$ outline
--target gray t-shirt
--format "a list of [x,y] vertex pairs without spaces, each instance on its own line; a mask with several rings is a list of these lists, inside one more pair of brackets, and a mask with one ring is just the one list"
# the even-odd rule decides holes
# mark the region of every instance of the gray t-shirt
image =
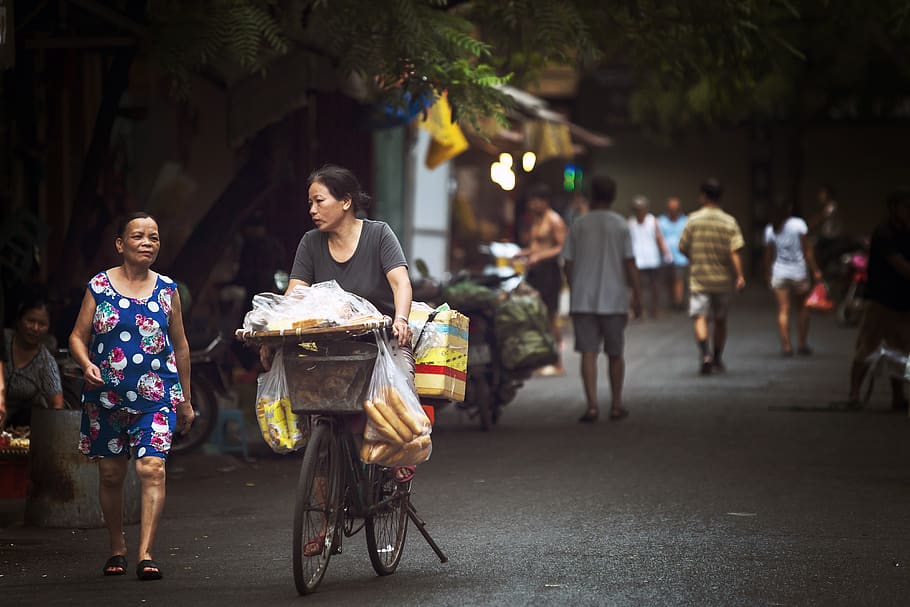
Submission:
[[626,220],[620,214],[604,209],[593,209],[588,213],[576,219],[570,227],[561,255],[564,259],[573,263],[570,294],[570,313],[623,314],[628,312],[628,299],[625,260],[634,258],[630,234]]
[[35,357],[25,366],[17,369],[12,358],[12,342],[15,330],[9,329],[4,329],[3,336],[3,359],[7,401],[9,405],[16,407],[39,406],[48,407],[52,398],[63,391],[57,362],[45,346],[41,346]]
[[320,282],[334,280],[345,290],[369,300],[383,314],[394,316],[395,312],[393,293],[386,274],[393,269],[407,264],[401,245],[390,227],[384,222],[364,219],[360,237],[354,253],[348,261],[341,263],[334,260],[329,251],[327,234],[314,229],[304,234],[298,246],[290,276],[311,285]]

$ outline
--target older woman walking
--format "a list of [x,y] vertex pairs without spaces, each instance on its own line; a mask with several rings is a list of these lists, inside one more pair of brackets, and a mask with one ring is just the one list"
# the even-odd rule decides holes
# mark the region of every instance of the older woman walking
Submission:
[[150,270],[161,248],[158,224],[149,214],[141,212],[129,216],[119,226],[115,246],[122,259],[121,265],[96,274],[89,283],[69,342],[71,354],[83,371],[85,381],[84,402],[79,450],[99,463],[99,499],[110,539],[110,556],[102,569],[104,575],[123,575],[127,569],[127,548],[123,532],[123,488],[130,456],[136,457],[136,470],[141,483],[141,520],[136,572],[140,581],[161,579],[162,571],[152,558],[152,547],[165,499],[165,464],[174,431],[187,432],[195,416],[190,401],[190,371],[189,350],[182,320],[180,300],[174,280]]

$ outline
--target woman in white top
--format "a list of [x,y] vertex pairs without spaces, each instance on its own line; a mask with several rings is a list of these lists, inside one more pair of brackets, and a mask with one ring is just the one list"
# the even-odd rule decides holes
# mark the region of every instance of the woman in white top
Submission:
[[672,255],[661,233],[655,216],[648,212],[649,206],[648,198],[641,196],[636,196],[633,200],[633,215],[628,221],[633,251],[641,282],[642,290],[648,292],[648,303],[647,307],[649,314],[652,318],[657,318],[658,286],[658,270],[663,262],[672,263]]
[[778,314],[777,321],[781,344],[781,352],[783,356],[792,356],[793,352],[790,339],[789,320],[791,305],[797,315],[798,337],[798,354],[809,355],[812,351],[808,344],[809,313],[804,303],[811,286],[807,269],[811,269],[814,281],[821,281],[821,273],[818,268],[807,237],[808,229],[806,222],[802,219],[791,215],[791,206],[785,203],[778,203],[772,211],[772,222],[765,228],[765,265],[766,279],[774,293],[778,304]]

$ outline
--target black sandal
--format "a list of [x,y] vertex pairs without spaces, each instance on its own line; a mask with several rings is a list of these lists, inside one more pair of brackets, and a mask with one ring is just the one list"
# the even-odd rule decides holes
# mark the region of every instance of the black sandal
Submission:
[[128,564],[126,557],[123,555],[113,555],[107,559],[103,569],[103,576],[115,576],[124,575],[126,572]]
[[139,579],[145,581],[162,579],[163,576],[159,568],[155,562],[149,559],[147,559],[139,562],[136,569],[136,574]]
[[577,420],[581,423],[589,423],[594,422],[598,419],[599,413],[599,409],[589,409]]

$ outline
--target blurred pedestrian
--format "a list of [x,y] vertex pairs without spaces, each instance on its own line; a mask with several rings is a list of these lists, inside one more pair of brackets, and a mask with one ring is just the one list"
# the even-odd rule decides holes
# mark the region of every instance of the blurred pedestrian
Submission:
[[4,330],[3,341],[3,373],[5,381],[9,426],[30,425],[32,407],[61,409],[64,405],[61,380],[57,361],[46,346],[50,324],[49,306],[46,300],[36,295],[30,295],[18,305],[14,328]]
[[683,310],[687,275],[689,262],[687,258],[679,251],[679,240],[688,218],[686,214],[682,213],[679,199],[671,196],[666,203],[666,212],[658,217],[658,227],[670,252],[672,260],[666,267],[667,279],[670,296],[671,308],[675,310]]
[[[600,414],[597,396],[597,356],[602,347],[608,358],[607,370],[611,389],[611,408],[609,418],[615,422],[629,415],[622,402],[625,365],[624,360],[624,333],[630,306],[634,315],[641,315],[640,286],[628,225],[622,216],[610,210],[617,190],[615,182],[607,177],[596,177],[592,183],[592,203],[590,212],[579,218],[570,226],[562,256],[565,261],[565,272],[570,288],[570,310],[573,322],[576,352],[581,353],[581,371],[587,407],[579,422],[595,422]],[[626,287],[632,287],[631,302]]]
[[563,218],[567,226],[571,226],[575,219],[587,213],[590,209],[590,205],[588,201],[581,192],[576,192],[572,197],[569,203],[563,211]]
[[647,308],[650,317],[656,319],[659,295],[659,273],[662,262],[672,263],[672,255],[664,240],[655,216],[649,212],[649,202],[646,197],[639,195],[632,200],[633,215],[628,219],[628,223],[635,260],[641,282],[642,289],[649,294]]
[[781,346],[781,355],[788,357],[793,355],[789,326],[790,310],[794,310],[797,320],[798,354],[807,355],[813,353],[808,343],[809,321],[809,310],[804,304],[811,287],[808,270],[811,269],[813,281],[818,282],[822,278],[807,237],[808,227],[803,219],[792,216],[792,207],[787,201],[777,201],[771,213],[772,222],[766,226],[764,237],[765,247],[764,260],[766,281],[774,293],[778,308],[777,322]]
[[[871,238],[868,268],[868,281],[865,289],[866,307],[859,327],[850,375],[850,384],[847,405],[860,406],[860,387],[868,366],[865,360],[882,345],[910,356],[910,189],[905,188],[893,192],[887,200],[888,218],[874,230]],[[908,403],[901,380],[892,378],[892,408],[907,411]]]
[[562,339],[558,321],[559,300],[563,284],[563,277],[559,262],[566,236],[566,225],[561,216],[551,208],[551,198],[550,189],[544,184],[537,184],[529,189],[527,206],[532,219],[529,234],[529,245],[518,254],[526,258],[528,283],[538,291],[547,308],[549,325],[559,352],[557,362],[551,367],[541,370],[544,375],[564,375],[561,356]]
[[99,464],[99,499],[110,542],[110,556],[102,569],[105,576],[126,574],[127,548],[123,532],[123,488],[130,456],[136,455],[135,468],[141,483],[142,507],[136,574],[140,580],[161,580],[162,573],[151,552],[165,500],[165,464],[175,430],[182,433],[188,431],[195,415],[191,403],[189,350],[183,325],[181,301],[175,281],[150,269],[161,248],[157,221],[142,211],[127,216],[119,225],[115,245],[123,263],[91,278],[69,341],[70,353],[84,372],[83,411],[79,450]]
[[[690,295],[689,314],[693,319],[694,331],[700,354],[700,373],[706,374],[726,371],[722,356],[727,337],[727,318],[732,288],[740,292],[746,287],[739,250],[746,245],[736,219],[719,208],[723,190],[718,180],[711,178],[701,184],[699,198],[700,209],[691,214],[680,238],[679,249],[690,260],[690,275],[689,279]],[[709,321],[713,321],[713,354],[709,347]]]
[[829,185],[825,184],[819,187],[817,195],[817,207],[815,212],[809,215],[807,223],[816,258],[821,268],[826,268],[828,264],[837,259],[845,245],[843,241],[843,225],[833,188]]

